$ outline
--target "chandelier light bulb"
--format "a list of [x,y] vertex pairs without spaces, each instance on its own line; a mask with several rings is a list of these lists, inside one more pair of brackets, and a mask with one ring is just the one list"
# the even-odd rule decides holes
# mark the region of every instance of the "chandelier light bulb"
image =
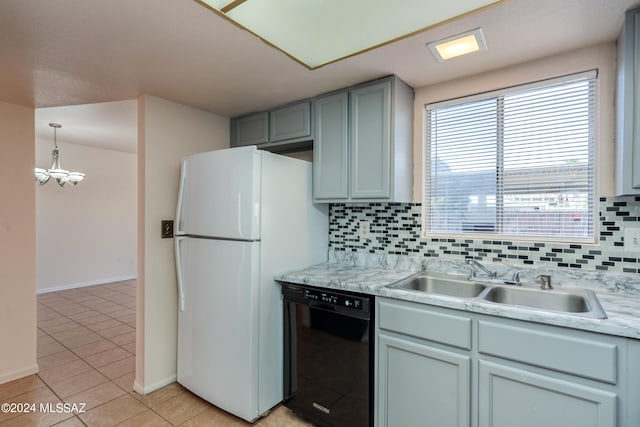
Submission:
[[70,172],[67,178],[69,182],[70,182],[74,185],[75,185],[84,179],[85,175],[84,173],[76,172]]
[[35,177],[37,182],[42,185],[46,183],[49,179],[49,175],[47,171],[41,168],[35,168],[34,173],[35,171]]

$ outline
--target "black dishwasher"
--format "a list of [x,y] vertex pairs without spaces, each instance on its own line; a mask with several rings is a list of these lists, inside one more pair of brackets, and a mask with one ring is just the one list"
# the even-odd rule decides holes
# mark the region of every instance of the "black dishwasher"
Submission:
[[373,363],[374,341],[373,329],[374,309],[374,296],[294,284],[284,283],[282,288],[284,303],[284,391],[285,405],[297,414],[319,426],[344,427],[368,427],[373,425]]

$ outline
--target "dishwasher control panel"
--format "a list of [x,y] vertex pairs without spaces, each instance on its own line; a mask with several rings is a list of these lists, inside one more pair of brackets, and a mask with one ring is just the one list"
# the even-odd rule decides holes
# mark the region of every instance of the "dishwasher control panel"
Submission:
[[337,294],[329,292],[320,291],[305,289],[305,298],[310,301],[315,301],[327,304],[361,310],[364,304],[362,299],[357,297],[347,296],[341,294]]
[[289,283],[283,283],[282,287],[282,291],[285,301],[307,305],[332,311],[349,312],[357,316],[368,315],[372,305],[373,297],[368,295],[354,293],[346,291],[336,291],[304,285],[293,284]]

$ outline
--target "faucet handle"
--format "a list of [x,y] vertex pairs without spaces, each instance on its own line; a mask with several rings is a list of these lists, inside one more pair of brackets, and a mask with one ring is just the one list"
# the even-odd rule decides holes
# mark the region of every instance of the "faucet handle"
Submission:
[[521,284],[520,274],[526,272],[526,270],[517,270],[513,273],[511,282],[513,282],[513,284],[520,286]]
[[553,288],[551,284],[551,276],[542,274],[536,277],[536,279],[540,279],[541,284],[540,285],[540,289],[547,290],[552,290]]

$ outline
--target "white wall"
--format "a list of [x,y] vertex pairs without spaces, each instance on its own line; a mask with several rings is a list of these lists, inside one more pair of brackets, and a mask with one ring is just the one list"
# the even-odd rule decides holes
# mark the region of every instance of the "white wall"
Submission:
[[614,178],[613,172],[614,162],[614,108],[616,48],[614,43],[605,43],[544,58],[473,76],[416,89],[415,95],[414,114],[414,202],[420,202],[422,189],[422,144],[424,137],[423,115],[427,104],[508,87],[594,69],[598,69],[598,111],[599,117],[597,139],[598,151],[597,156],[598,166],[598,192],[600,196],[612,195]]
[[[37,292],[40,293],[134,278],[136,274],[137,176],[136,154],[113,151],[85,146],[64,143],[58,139],[62,167],[70,170],[85,172],[86,179],[75,187],[69,184],[62,188],[52,180],[36,189],[37,246]],[[36,165],[47,169],[51,162],[51,151],[54,145],[52,140],[39,140],[36,144]]]
[[33,174],[35,151],[34,147],[35,135],[34,108],[0,102],[0,147],[2,151],[2,168],[0,168],[0,195],[2,199],[0,206],[0,384],[18,378],[37,372],[36,353],[35,236],[35,183]]
[[160,220],[174,218],[179,180],[181,158],[196,153],[229,147],[229,119],[155,97],[146,95],[139,98],[138,109],[138,189],[139,195],[138,219],[139,223],[137,333],[135,390],[143,394],[150,392],[176,380],[177,358],[177,287],[173,246],[173,239],[160,239]]

